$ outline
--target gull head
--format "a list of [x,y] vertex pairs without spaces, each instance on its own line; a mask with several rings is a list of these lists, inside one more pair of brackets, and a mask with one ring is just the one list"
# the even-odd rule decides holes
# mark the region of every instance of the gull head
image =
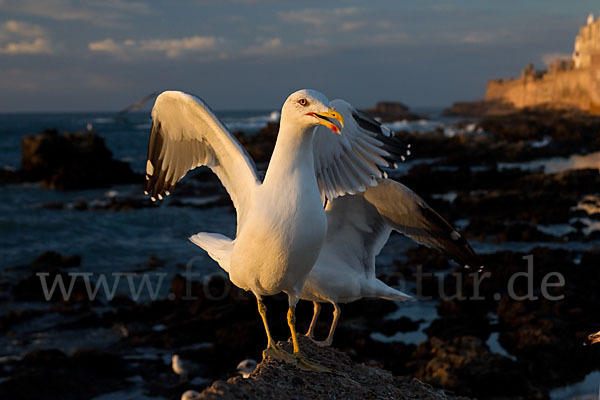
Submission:
[[600,343],[600,330],[598,333],[592,334],[588,336],[586,344],[591,345],[596,343]]
[[[291,123],[299,127],[304,131],[313,131],[310,129],[318,125],[323,125],[336,133],[341,134],[341,129],[344,123],[343,118],[340,113],[329,107],[329,101],[323,94],[317,91],[308,89],[302,89],[291,94],[284,103],[281,114],[281,120],[287,123]],[[339,122],[338,126],[334,121]]]
[[237,365],[237,370],[240,375],[244,378],[248,378],[256,368],[257,366],[257,361],[256,361],[252,359],[246,359],[242,361]]

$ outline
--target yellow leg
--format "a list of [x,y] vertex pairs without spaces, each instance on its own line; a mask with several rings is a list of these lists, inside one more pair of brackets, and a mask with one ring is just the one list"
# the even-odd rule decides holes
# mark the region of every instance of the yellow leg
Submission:
[[266,312],[267,310],[266,306],[262,300],[257,296],[258,310],[263,322],[268,340],[267,347],[263,352],[263,359],[269,357],[290,363],[296,363],[297,361],[294,357],[278,346],[273,339],[270,333],[270,330],[268,325]]
[[294,356],[297,360],[297,366],[303,370],[319,372],[333,372],[329,369],[317,363],[307,360],[301,352],[299,346],[297,337],[297,333],[295,327],[296,320],[295,313],[295,305],[290,305],[287,315],[287,319],[288,323],[291,333],[293,345],[294,352]]
[[296,320],[295,313],[295,306],[290,306],[288,310],[287,317],[288,324],[290,328],[293,343],[293,347],[294,355],[301,354],[300,351],[298,343],[296,330],[295,327]]

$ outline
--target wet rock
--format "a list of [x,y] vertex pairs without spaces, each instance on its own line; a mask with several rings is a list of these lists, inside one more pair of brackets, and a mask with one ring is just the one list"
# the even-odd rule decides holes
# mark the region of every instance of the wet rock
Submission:
[[[282,398],[297,399],[314,398],[375,399],[404,398],[435,399],[456,398],[440,390],[436,390],[410,377],[395,377],[389,372],[362,364],[356,364],[345,354],[334,349],[317,347],[308,340],[301,338],[301,345],[307,357],[333,370],[333,374],[302,371],[294,366],[269,359],[261,362],[249,378],[234,377],[226,381],[217,381],[199,395],[199,399],[235,399],[258,398]],[[291,347],[286,343],[286,347]]]
[[516,111],[512,104],[497,100],[478,100],[476,101],[455,102],[448,108],[443,111],[443,115],[448,116],[479,117],[485,116],[502,115],[510,114]]
[[81,263],[81,256],[77,255],[62,255],[56,252],[52,251],[47,251],[34,259],[31,263],[31,266],[35,268],[58,268],[56,269],[79,267]]
[[138,175],[133,173],[129,165],[125,162],[113,159],[112,154],[105,145],[104,140],[98,135],[92,132],[68,132],[60,134],[55,130],[48,130],[40,134],[24,136],[22,146],[22,167],[21,174],[26,181],[41,181],[44,186],[53,189],[77,189],[103,187],[114,184],[125,183],[142,182],[142,178]]
[[19,183],[22,181],[21,173],[15,169],[14,168],[2,167],[0,170],[0,185],[12,184]]
[[252,135],[246,135],[242,132],[233,133],[248,152],[252,158],[256,163],[268,163],[271,157],[275,144],[279,128],[279,123],[273,122],[267,122],[266,126],[262,128],[256,133]]
[[[462,269],[456,269],[453,274],[446,277],[445,287],[453,287],[460,281],[458,292],[462,298],[441,301],[438,307],[439,318],[433,321],[426,331],[430,337],[436,337],[448,341],[467,335],[486,340],[492,330],[498,331],[500,342],[506,351],[517,357],[519,361],[528,365],[526,378],[536,385],[546,387],[558,387],[580,380],[597,366],[598,350],[582,346],[587,333],[600,324],[596,307],[600,299],[595,282],[600,281],[600,272],[596,267],[600,257],[595,253],[585,253],[579,256],[564,250],[553,250],[541,247],[532,249],[529,255],[511,252],[500,252],[483,256],[485,268],[481,274],[463,273]],[[493,327],[489,316],[493,313],[497,314],[499,322]],[[524,256],[531,257],[532,265],[528,261]]]
[[422,117],[409,111],[409,107],[399,102],[379,102],[374,106],[368,109],[362,110],[373,118],[376,118],[385,123],[390,122],[406,120],[410,121],[415,120],[422,119]]
[[419,345],[413,355],[414,361],[410,364],[415,370],[415,376],[419,379],[434,386],[441,386],[459,394],[481,398],[493,398],[513,396],[531,398],[547,398],[547,393],[532,385],[525,377],[522,366],[506,357],[492,353],[486,345],[478,338],[470,336],[464,336],[445,341],[435,337]]
[[[88,294],[83,279],[76,279],[66,273],[53,270],[39,270],[38,272],[34,272],[14,285],[11,292],[14,299],[20,301],[31,301],[44,302],[48,301],[55,302],[59,301],[76,302],[88,302]],[[60,289],[60,283],[54,287],[55,290],[51,293],[49,289],[47,294],[42,283],[46,281],[46,288],[51,289],[56,280],[62,280],[65,287],[65,294]],[[71,292],[69,293],[71,279],[75,279]]]
[[[64,301],[61,286],[58,282],[54,285],[56,279],[63,280],[65,292],[69,291],[70,283],[72,278],[65,270],[79,267],[81,263],[81,257],[78,255],[62,255],[52,251],[48,251],[35,258],[29,265],[22,265],[8,268],[3,272],[4,278],[12,281],[8,289],[15,300],[22,301],[39,301],[43,302],[48,301],[54,302],[59,301]],[[87,301],[87,292],[83,280],[80,278],[75,281],[71,294],[68,301],[83,302]],[[46,297],[43,282],[45,282],[48,290],[48,300]],[[50,291],[54,286],[54,292],[50,296]]]
[[13,372],[9,378],[0,382],[0,397],[8,399],[66,399],[89,399],[101,394],[121,389],[129,385],[125,378],[131,375],[126,364],[117,356],[97,350],[80,350],[70,357],[58,350],[50,349],[48,350],[35,350],[25,355],[21,361],[12,363]]
[[0,332],[7,332],[12,326],[39,316],[43,315],[45,311],[37,310],[12,310],[0,315]]
[[600,117],[569,109],[562,110],[541,108],[526,108],[507,115],[490,116],[483,119],[479,124],[486,132],[492,133],[500,138],[510,141],[523,140],[539,140],[548,136],[563,146],[576,146],[571,148],[579,148],[583,142],[587,151],[597,151],[600,147],[600,140],[597,133],[600,128]]

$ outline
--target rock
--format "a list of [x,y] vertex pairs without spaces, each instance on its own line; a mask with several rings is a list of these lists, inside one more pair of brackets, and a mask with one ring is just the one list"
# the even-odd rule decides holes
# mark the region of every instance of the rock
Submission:
[[15,363],[11,376],[4,379],[0,382],[0,396],[4,399],[18,400],[23,399],[65,400],[88,399],[104,393],[121,389],[130,385],[125,378],[131,375],[122,359],[117,356],[97,350],[79,350],[71,357],[58,350],[50,349],[48,350],[35,350],[29,353],[19,362]]
[[516,111],[512,104],[496,100],[475,100],[477,101],[455,102],[448,108],[443,111],[443,115],[448,116],[481,117],[486,116],[507,115]]
[[10,168],[5,166],[0,169],[0,185],[11,184],[13,184],[18,183],[22,181],[21,175],[19,171],[13,168]]
[[382,102],[379,102],[374,106],[368,109],[361,110],[373,118],[376,118],[385,123],[390,122],[406,120],[415,120],[422,119],[422,117],[416,114],[409,112],[409,107],[399,102],[393,102],[386,101]]
[[[7,269],[8,272],[20,272],[13,279],[20,279],[12,287],[10,291],[15,300],[24,301],[64,301],[59,283],[57,284],[51,297],[47,300],[45,297],[42,280],[45,280],[48,290],[52,289],[54,283],[57,278],[63,280],[67,293],[72,277],[63,270],[80,267],[81,261],[80,255],[71,255],[65,256],[53,251],[47,251],[34,259],[29,265],[12,267]],[[75,281],[69,301],[80,302],[86,302],[88,295],[83,280],[80,278]],[[48,274],[40,277],[39,273]],[[21,275],[26,272],[25,276]]]
[[459,394],[484,398],[504,398],[510,396],[530,398],[547,398],[547,393],[534,386],[526,379],[523,366],[503,356],[492,353],[486,345],[478,338],[470,336],[464,336],[445,341],[435,337],[419,345],[413,356],[414,360],[411,364],[416,369],[415,376],[423,381],[436,386],[442,386]]
[[[309,359],[332,369],[333,373],[319,373],[302,371],[294,366],[270,359],[263,360],[249,378],[236,377],[223,381],[216,381],[199,395],[197,399],[237,399],[260,398],[300,399],[313,398],[372,399],[407,399],[454,399],[458,397],[447,394],[442,390],[437,390],[410,377],[394,377],[390,372],[361,364],[354,363],[346,354],[331,348],[320,348],[307,339],[300,337],[302,350]],[[279,343],[285,347],[290,350],[290,343]]]
[[[83,279],[76,279],[66,273],[53,270],[39,270],[39,272],[33,272],[28,276],[20,281],[12,288],[11,293],[15,300],[24,301],[36,301],[40,302],[49,301],[56,302],[60,301],[71,302],[89,302],[87,291]],[[50,298],[46,299],[42,283],[42,279],[44,279],[49,290],[53,287],[53,283],[59,278],[64,282],[66,293],[61,292],[59,284],[54,287],[54,291],[50,296],[50,292],[47,293]],[[68,293],[72,279],[75,279],[71,293]],[[41,276],[37,275],[39,273],[48,273],[48,275]],[[68,297],[62,297],[67,293]]]
[[53,189],[77,189],[103,187],[114,184],[142,182],[143,178],[133,172],[127,163],[113,159],[112,154],[105,144],[103,139],[95,133],[84,131],[59,134],[56,130],[48,130],[40,134],[25,136],[22,143],[22,169],[20,173],[25,181],[41,181],[44,186]]
[[583,142],[587,151],[594,151],[600,149],[600,139],[597,134],[600,127],[600,116],[593,116],[579,111],[550,109],[539,107],[534,108],[526,108],[509,114],[489,116],[483,119],[478,125],[487,132],[492,133],[498,137],[508,141],[525,140],[540,140],[547,136],[564,146],[568,146],[572,149],[579,149]]
[[81,256],[77,255],[72,255],[64,256],[56,252],[52,251],[47,251],[42,254],[34,259],[31,263],[32,266],[38,268],[38,267],[45,268],[43,267],[59,268],[66,268],[79,267],[81,263]]
[[268,163],[271,157],[275,144],[279,128],[279,123],[273,122],[267,122],[267,125],[253,135],[246,135],[242,132],[235,132],[234,134],[256,163]]
[[30,319],[41,316],[45,313],[40,310],[12,310],[6,312],[0,316],[0,333],[6,332],[10,329],[12,325],[21,323]]

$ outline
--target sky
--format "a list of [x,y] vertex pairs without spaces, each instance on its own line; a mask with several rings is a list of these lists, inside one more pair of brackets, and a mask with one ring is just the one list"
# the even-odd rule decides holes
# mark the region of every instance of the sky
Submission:
[[561,0],[410,0],[335,1],[213,0],[148,1],[105,0],[0,0],[0,112],[75,111],[115,111],[156,90],[176,89],[199,95],[216,110],[279,109],[289,93],[302,88],[318,89],[331,99],[342,98],[359,107],[367,107],[381,100],[401,101],[410,106],[446,106],[455,101],[483,98],[487,79],[518,76],[526,63],[532,62],[540,69],[550,60],[572,54],[574,38],[589,13],[600,13],[598,0],[565,1]]

